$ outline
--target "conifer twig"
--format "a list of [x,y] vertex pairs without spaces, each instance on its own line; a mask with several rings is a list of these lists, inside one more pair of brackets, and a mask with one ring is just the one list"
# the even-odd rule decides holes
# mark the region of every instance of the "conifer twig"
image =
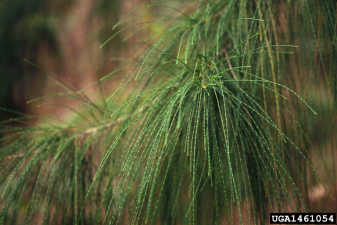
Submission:
[[231,73],[232,73],[234,79],[237,80],[237,78],[231,64],[228,57],[228,53],[225,48],[223,48],[224,54],[225,52],[226,59],[230,69],[231,69]]
[[[100,130],[105,130],[110,128],[119,124],[127,119],[131,118],[135,115],[133,114],[128,116],[120,118],[113,122],[106,124],[103,128],[102,125],[101,125],[87,129],[78,135],[75,139],[81,139],[89,135],[91,135],[95,133]],[[9,156],[3,159],[4,161],[14,159],[20,157],[22,157],[26,154],[24,153],[20,153],[20,154]],[[152,100],[149,104],[140,108],[137,113],[141,113],[146,108],[153,104],[154,100]],[[77,130],[75,129],[70,129],[69,132],[74,132]],[[38,149],[35,150],[31,152],[31,153],[35,154],[38,150]],[[49,147],[46,148],[49,149]]]
[[[226,7],[222,10],[212,16],[212,19],[214,19],[220,16],[221,16],[221,14],[225,11],[227,11],[225,10],[229,7],[228,6]],[[203,23],[207,22],[207,20],[206,18],[203,22]]]

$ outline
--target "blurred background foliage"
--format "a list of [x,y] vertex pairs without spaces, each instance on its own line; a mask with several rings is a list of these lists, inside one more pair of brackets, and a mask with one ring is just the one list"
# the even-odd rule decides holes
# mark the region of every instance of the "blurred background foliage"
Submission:
[[[4,0],[0,2],[0,84],[0,105],[9,108],[21,111],[26,111],[25,100],[37,94],[36,90],[41,89],[43,82],[37,73],[37,71],[27,67],[27,65],[23,60],[24,57],[29,58],[35,62],[41,53],[40,49],[45,48],[49,52],[50,60],[54,64],[60,64],[61,56],[61,51],[58,40],[56,27],[51,14],[51,5],[48,1],[38,0],[27,1],[23,0],[18,0],[8,1]],[[0,115],[1,120],[14,115],[6,115],[2,111]]]
[[[57,107],[46,107],[37,109],[35,104],[25,104],[28,100],[45,95],[55,93],[60,91],[59,87],[51,82],[43,72],[24,62],[24,57],[73,86],[78,88],[90,83],[97,79],[97,72],[101,75],[119,65],[118,61],[112,61],[111,58],[128,57],[133,51],[128,52],[128,42],[122,42],[119,35],[102,50],[98,48],[112,33],[111,28],[119,19],[121,13],[125,13],[132,8],[146,2],[145,0],[134,0],[130,1],[108,0],[91,1],[87,0],[63,0],[59,1],[43,0],[1,0],[0,6],[0,106],[8,109],[40,115],[58,111]],[[1,109],[0,114],[0,121],[14,117],[17,115]],[[48,99],[44,103],[52,101]]]

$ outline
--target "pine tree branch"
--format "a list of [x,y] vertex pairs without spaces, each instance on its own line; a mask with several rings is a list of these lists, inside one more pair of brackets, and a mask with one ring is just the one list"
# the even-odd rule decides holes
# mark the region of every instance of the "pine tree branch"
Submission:
[[225,54],[228,65],[231,70],[231,74],[232,73],[234,79],[237,80],[237,78],[230,62],[228,55],[228,53],[224,47],[223,50],[223,51]]
[[[212,19],[214,19],[220,16],[221,16],[221,14],[225,11],[227,11],[225,10],[229,7],[228,6],[226,7],[222,10],[212,16]],[[208,21],[206,18],[202,23],[204,23]]]
[[[104,126],[101,125],[87,129],[81,133],[75,138],[76,140],[85,138],[85,137],[93,134],[100,130],[106,130],[121,123],[126,120],[133,117],[136,114],[133,114],[131,115],[117,119],[117,120],[107,124]],[[15,155],[9,156],[3,159],[3,161],[9,160],[17,158],[22,157],[26,154],[25,153],[21,153]],[[148,104],[140,108],[137,113],[141,113],[143,111],[151,105],[153,104],[154,100],[153,100]],[[70,133],[73,133],[77,130],[75,129],[68,129],[70,130],[66,130]],[[36,154],[34,153],[38,152],[38,149],[35,150],[30,153],[32,154]],[[49,149],[49,145],[48,147],[45,149]],[[64,130],[61,131],[64,132]]]

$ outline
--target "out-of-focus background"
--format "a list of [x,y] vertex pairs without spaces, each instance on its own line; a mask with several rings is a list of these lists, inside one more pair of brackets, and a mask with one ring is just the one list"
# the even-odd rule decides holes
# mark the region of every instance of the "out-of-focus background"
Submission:
[[[38,104],[54,103],[60,99],[48,98],[37,103],[27,104],[28,100],[62,91],[59,85],[42,71],[24,61],[25,58],[58,78],[75,89],[80,89],[91,83],[110,72],[119,65],[118,58],[129,58],[136,53],[139,45],[135,41],[138,35],[142,35],[142,31],[125,41],[121,41],[137,27],[117,36],[100,50],[99,46],[117,31],[112,30],[113,25],[124,15],[128,12],[147,2],[146,0],[99,0],[95,1],[87,0],[62,0],[58,1],[44,0],[2,0],[0,6],[0,106],[9,109],[35,115],[44,115],[60,111],[60,107],[51,106],[37,107]],[[119,84],[120,78],[116,78],[104,86],[107,92]],[[15,117],[16,115],[6,111],[0,110],[0,121]],[[62,99],[62,104],[67,104],[68,99]],[[90,88],[85,91],[90,92]]]

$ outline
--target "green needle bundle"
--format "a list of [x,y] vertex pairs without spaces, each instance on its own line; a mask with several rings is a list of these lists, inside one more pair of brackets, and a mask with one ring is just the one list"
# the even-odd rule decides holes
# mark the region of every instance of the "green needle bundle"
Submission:
[[[81,102],[80,107],[71,109],[76,117],[70,122],[56,123],[50,118],[39,118],[40,123],[23,127],[10,127],[2,122],[1,131],[6,134],[0,141],[0,224],[239,224],[267,224],[270,212],[303,212],[310,211],[308,200],[308,172],[319,185],[324,185],[313,166],[310,153],[317,150],[317,143],[312,143],[310,133],[316,117],[323,118],[324,131],[319,142],[321,152],[333,131],[333,119],[336,114],[336,3],[332,1],[213,0],[209,1],[155,1],[126,14],[113,28],[115,33],[108,41],[123,31],[137,27],[132,35],[152,26],[152,32],[138,41],[146,46],[140,52],[92,85],[97,85],[99,93],[96,99],[89,98],[84,89],[76,91],[60,81],[56,80],[67,92],[56,95],[61,99],[66,97]],[[323,85],[329,92],[330,106],[317,114],[314,105],[318,84]],[[117,74],[124,74],[124,79],[116,91],[107,99],[103,98],[102,85]],[[15,120],[23,122],[35,117],[23,115]],[[141,15],[149,9],[157,13]]]

